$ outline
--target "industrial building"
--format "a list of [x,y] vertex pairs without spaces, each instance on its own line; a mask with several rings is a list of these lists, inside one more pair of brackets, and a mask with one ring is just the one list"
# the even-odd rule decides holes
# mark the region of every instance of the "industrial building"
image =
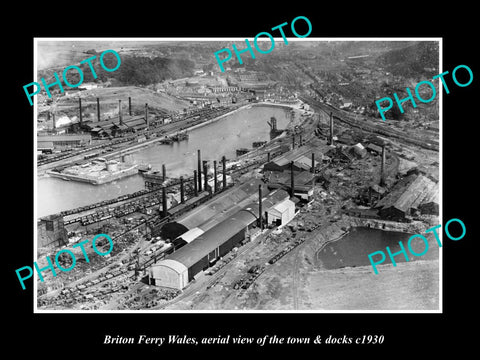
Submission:
[[413,173],[403,178],[397,182],[390,192],[377,203],[375,207],[379,212],[380,218],[398,221],[405,221],[407,215],[413,215],[419,211],[423,207],[435,212],[435,201],[438,210],[438,194],[438,187],[435,182],[424,176]]
[[98,138],[102,138],[112,136],[117,136],[122,134],[138,132],[147,128],[148,128],[148,125],[144,115],[139,115],[126,118],[126,119],[115,117],[99,122],[88,122],[83,125],[85,129],[91,133],[94,137]]
[[67,233],[64,224],[63,216],[57,214],[51,215],[39,219],[37,226],[38,232],[38,247],[59,247],[68,244]]
[[293,195],[307,202],[312,200],[313,196],[314,185],[314,181],[315,175],[309,172],[305,171],[293,171],[293,178],[291,171],[286,171],[282,172],[271,172],[266,174],[267,185],[269,189],[283,189],[288,192],[292,194],[292,180],[293,182]]
[[295,215],[295,203],[289,199],[285,199],[285,200],[273,206],[266,211],[267,216],[266,217],[267,224],[273,224],[277,226],[281,226],[287,224]]
[[[257,222],[262,223],[264,216],[268,222],[282,225],[288,223],[295,215],[294,203],[289,200],[289,194],[281,189],[270,192],[266,197],[259,198],[236,212],[206,231],[196,227],[182,234],[175,243],[185,245],[180,247],[165,259],[152,266],[149,272],[149,282],[153,285],[182,289],[194,279],[196,275],[205,270],[243,241],[249,238],[255,227],[258,232]],[[260,220],[260,211],[263,215]]]
[[286,152],[285,153],[266,163],[263,168],[264,171],[272,171],[281,172],[286,170],[290,170],[290,164],[293,160],[293,169],[296,171],[311,171],[312,167],[317,170],[320,165],[320,162],[324,159],[324,155],[330,148],[323,144],[319,143],[310,145],[298,147]]
[[52,150],[56,148],[66,148],[83,146],[91,144],[92,138],[90,134],[75,134],[69,135],[66,134],[62,135],[41,135],[37,136],[37,150],[42,151]]

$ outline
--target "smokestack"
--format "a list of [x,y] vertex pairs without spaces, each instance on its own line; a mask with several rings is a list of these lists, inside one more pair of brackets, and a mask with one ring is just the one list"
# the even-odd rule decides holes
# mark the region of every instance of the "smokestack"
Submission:
[[165,164],[162,164],[162,181],[165,181],[166,179],[166,168]]
[[267,154],[267,162],[270,162],[271,158],[271,155],[269,151]]
[[131,97],[128,97],[128,102],[129,116],[132,116],[131,107]]
[[148,103],[145,103],[145,119],[147,127],[148,129],[149,127],[148,112]]
[[56,124],[55,113],[52,114],[53,129],[56,129]]
[[227,185],[226,174],[226,159],[224,155],[222,158],[222,163],[223,179],[223,189],[225,189]]
[[123,118],[122,114],[123,116],[122,111],[121,100],[119,100],[119,124],[122,125],[123,123]]
[[184,202],[184,180],[182,175],[180,178],[180,200],[183,205]]
[[295,149],[295,134],[292,134],[292,149]]
[[333,114],[334,113],[330,112],[330,144],[328,145],[333,145]]
[[314,173],[315,173],[315,155],[312,151],[311,160],[311,172]]
[[201,163],[201,151],[199,150],[197,150],[197,158],[198,176],[198,191],[201,192],[202,190],[202,184],[201,177],[202,172]]
[[197,170],[194,170],[194,180],[193,178],[194,184],[194,196],[196,197],[198,196],[197,179]]
[[302,146],[302,134],[300,134],[299,137],[299,147]]
[[166,217],[167,215],[167,206],[166,193],[166,189],[164,185],[162,188],[162,201],[163,217]]
[[294,197],[294,185],[295,187],[294,180],[294,171],[293,166],[294,168],[294,163],[292,160],[290,163],[291,179],[291,197]]
[[204,160],[203,163],[204,180],[204,190],[207,191],[208,187],[208,181],[207,170],[208,172],[207,165],[207,161]]
[[386,157],[385,148],[385,144],[382,145],[382,150],[381,169],[380,182],[380,186],[385,186],[385,167]]
[[101,121],[100,112],[100,101],[98,97],[96,98],[97,104],[97,121],[99,122]]
[[79,98],[79,120],[81,126],[82,124],[82,104],[80,96]]
[[218,192],[217,191],[217,162],[218,161],[214,160],[214,189],[214,193]]
[[258,187],[259,197],[259,226],[261,230],[263,230],[263,226],[262,209],[262,187],[260,183]]

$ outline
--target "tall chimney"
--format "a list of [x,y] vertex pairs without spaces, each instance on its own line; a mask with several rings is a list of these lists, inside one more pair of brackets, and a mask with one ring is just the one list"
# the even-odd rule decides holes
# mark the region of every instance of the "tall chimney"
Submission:
[[222,164],[223,180],[223,189],[225,189],[227,185],[226,174],[226,159],[224,155],[222,158]]
[[329,145],[333,145],[333,114],[334,113],[330,112],[330,141]]
[[50,115],[51,115],[50,111],[47,111],[47,121],[51,120],[50,119]]
[[180,176],[180,200],[183,205],[184,202],[184,181],[183,176]]
[[145,103],[145,120],[147,127],[148,129],[149,127],[148,112],[148,103]]
[[294,185],[295,187],[294,178],[294,171],[293,166],[294,168],[294,163],[292,160],[290,163],[291,179],[291,197],[294,197]]
[[214,193],[218,192],[217,191],[217,161],[215,160],[213,161],[214,165]]
[[203,163],[204,180],[204,190],[207,191],[208,187],[208,178],[207,173],[208,175],[207,161],[204,160]]
[[386,159],[385,144],[382,145],[382,150],[381,169],[380,182],[380,186],[385,186],[386,182],[385,175],[385,165]]
[[300,134],[299,137],[299,147],[302,146],[302,134]]
[[271,155],[269,151],[267,154],[267,162],[270,162],[271,158]]
[[162,164],[162,181],[165,181],[166,179],[166,168],[165,164]]
[[193,178],[194,186],[194,196],[197,197],[198,195],[198,191],[197,174],[197,170],[194,170],[194,180]]
[[164,186],[162,186],[162,209],[163,217],[166,217],[167,215],[167,208],[166,191],[166,187]]
[[293,132],[292,137],[292,149],[295,149],[295,135]]
[[53,125],[53,129],[56,129],[56,124],[55,113],[52,113],[52,119]]
[[258,187],[259,205],[259,227],[262,231],[263,229],[263,221],[262,198],[262,186],[260,183]]
[[121,100],[119,100],[119,124],[122,125],[123,123],[122,109]]
[[129,116],[132,116],[132,112],[131,109],[132,111],[131,104],[131,97],[128,97],[128,103],[129,101],[128,106],[129,112]]
[[311,160],[311,172],[314,173],[315,173],[315,155],[312,151]]
[[197,150],[197,158],[198,176],[198,191],[201,192],[202,192],[202,182],[201,177],[202,179],[201,173],[202,175],[201,158],[201,151],[199,150]]
[[101,121],[100,110],[100,101],[98,97],[96,98],[97,104],[97,121],[99,122]]
[[82,104],[80,96],[79,98],[79,121],[81,126],[83,121],[82,116]]

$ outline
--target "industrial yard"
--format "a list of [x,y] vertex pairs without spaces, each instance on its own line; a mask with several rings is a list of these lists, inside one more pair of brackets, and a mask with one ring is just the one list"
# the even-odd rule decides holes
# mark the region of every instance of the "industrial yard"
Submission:
[[[420,42],[378,47],[374,44],[312,44],[303,44],[305,55],[289,58],[290,47],[262,64],[228,68],[225,74],[216,73],[208,54],[215,44],[194,47],[198,52],[194,59],[178,63],[166,74],[155,72],[156,82],[143,77],[134,80],[123,72],[113,79],[102,77],[84,88],[51,99],[40,99],[37,121],[37,176],[42,199],[46,199],[37,222],[36,246],[38,267],[47,266],[46,255],[53,259],[58,251],[100,234],[108,234],[114,241],[113,252],[102,257],[88,250],[89,263],[79,247],[72,250],[78,263],[70,272],[43,272],[44,281],[36,280],[36,305],[38,310],[133,311],[247,310],[264,311],[395,310],[435,310],[439,308],[439,253],[409,262],[385,263],[377,276],[368,262],[367,244],[375,229],[379,238],[420,233],[439,223],[440,198],[438,102],[432,103],[385,122],[375,114],[361,90],[366,87],[374,93],[387,87],[407,86],[423,74],[408,74],[388,63],[399,49],[429,53],[424,68],[435,68],[435,45]],[[121,55],[173,57],[181,47],[154,44],[127,48]],[[355,233],[356,229],[365,229],[365,239],[349,241],[339,253],[330,246]],[[323,255],[339,262],[330,268],[322,259]],[[65,267],[71,264],[71,258],[61,256],[58,263]],[[371,57],[355,58],[360,51],[371,51]],[[323,67],[313,57],[328,64]],[[152,59],[151,68],[159,65]]]

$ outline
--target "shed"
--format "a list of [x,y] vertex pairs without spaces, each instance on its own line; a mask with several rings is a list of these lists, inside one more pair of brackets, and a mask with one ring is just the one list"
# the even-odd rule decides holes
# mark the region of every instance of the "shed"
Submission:
[[288,199],[285,200],[275,205],[266,211],[267,215],[267,224],[276,224],[277,226],[284,225],[291,221],[295,215],[295,203]]

